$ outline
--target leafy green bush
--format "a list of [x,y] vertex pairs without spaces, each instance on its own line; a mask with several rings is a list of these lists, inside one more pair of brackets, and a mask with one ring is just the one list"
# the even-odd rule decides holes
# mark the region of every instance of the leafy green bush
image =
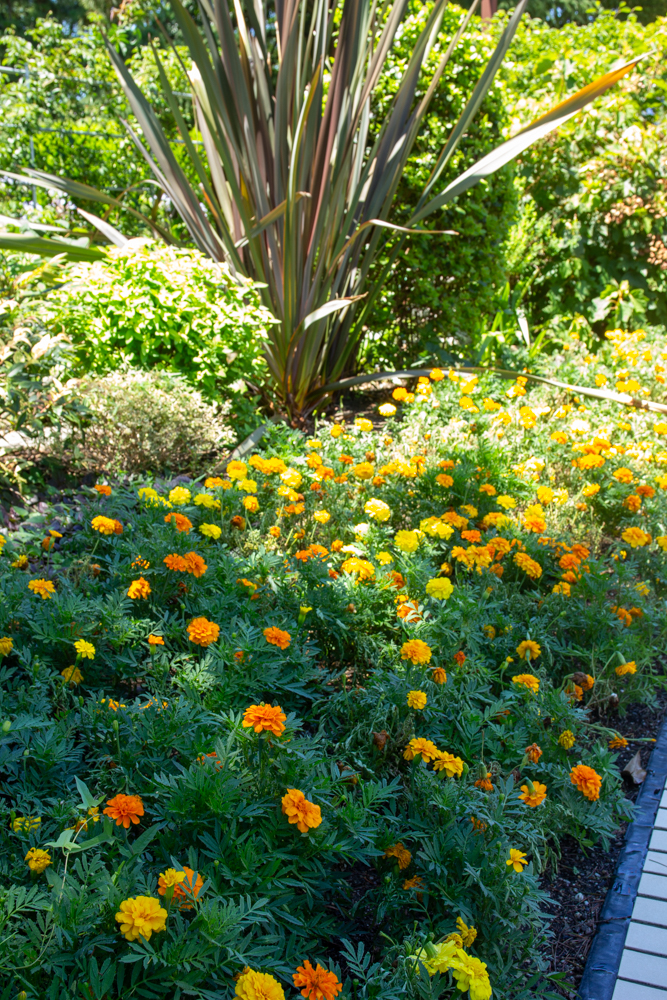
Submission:
[[267,326],[272,320],[252,282],[232,274],[228,266],[216,264],[196,250],[151,245],[148,240],[131,241],[123,250],[110,249],[106,261],[70,267],[68,284],[49,298],[54,307],[50,322],[75,345],[79,370],[100,375],[126,365],[147,370],[157,368],[180,373],[209,399],[241,395],[248,385],[262,385],[267,368],[261,354]]
[[100,378],[87,378],[79,385],[77,393],[87,410],[85,429],[76,448],[76,465],[90,471],[114,474],[145,472],[161,473],[169,470],[195,474],[201,471],[205,461],[213,462],[218,454],[237,437],[229,425],[230,404],[216,406],[208,402],[182,378],[167,372],[131,370],[113,373]]
[[506,96],[512,106],[513,130],[618,60],[651,50],[651,54],[615,89],[596,101],[592,107],[521,157],[516,180],[521,197],[518,225],[511,237],[508,267],[512,283],[529,283],[524,301],[531,327],[561,339],[578,313],[599,337],[608,325],[667,324],[665,189],[667,172],[664,154],[664,82],[667,45],[667,23],[661,18],[649,26],[640,25],[633,14],[622,20],[607,10],[586,26],[569,25],[556,32],[535,19],[519,26],[511,57],[501,71]]

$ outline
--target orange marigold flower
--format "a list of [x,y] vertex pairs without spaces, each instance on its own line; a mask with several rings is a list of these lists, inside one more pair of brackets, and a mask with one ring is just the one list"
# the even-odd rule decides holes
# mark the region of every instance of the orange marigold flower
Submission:
[[183,572],[187,572],[187,565],[184,558],[177,554],[170,554],[165,557],[163,561],[167,568],[173,571]]
[[273,626],[264,629],[263,632],[265,638],[268,643],[278,646],[282,650],[283,650],[289,647],[291,640],[291,634]]
[[306,799],[303,793],[297,789],[287,789],[286,794],[281,798],[282,811],[288,818],[289,824],[296,824],[298,829],[302,833],[307,833],[309,829],[318,827],[322,823],[321,811],[320,807]]
[[591,801],[596,801],[599,797],[602,779],[591,767],[581,764],[572,768],[570,775],[571,781],[585,797]]
[[197,617],[191,621],[187,627],[187,630],[190,641],[203,647],[207,647],[218,640],[220,630],[217,624],[208,620],[204,617]]
[[130,823],[137,824],[140,822],[140,817],[144,816],[144,809],[142,801],[140,797],[136,795],[117,794],[116,796],[107,801],[107,806],[102,812],[116,822],[116,825],[129,829]]
[[242,724],[244,728],[252,727],[255,733],[266,731],[279,736],[285,731],[286,716],[281,707],[268,705],[263,702],[259,705],[251,705],[245,710]]
[[628,741],[618,733],[608,742],[609,749],[625,749],[628,745]]
[[43,599],[50,599],[55,592],[55,587],[52,581],[44,579],[36,579],[28,581],[28,589],[37,594]]
[[91,527],[100,533],[106,535],[111,535],[116,533],[115,520],[101,515],[99,515],[91,520]]
[[303,965],[298,967],[293,976],[293,981],[296,988],[300,989],[301,995],[309,1000],[333,1000],[342,989],[342,985],[339,981],[335,973],[324,968],[318,963],[315,969],[307,959]]
[[195,576],[195,578],[199,578],[204,575],[208,568],[203,558],[194,552],[189,552],[182,558],[185,564],[185,568],[187,572]]
[[158,894],[164,896],[168,888],[173,886],[174,890],[172,898],[173,902],[179,909],[184,910],[192,909],[192,904],[187,900],[197,898],[204,884],[204,880],[200,874],[195,872],[190,867],[183,865],[183,872],[170,868],[160,874],[158,884]]
[[493,785],[491,780],[492,776],[492,772],[487,772],[486,777],[478,779],[474,782],[474,785],[482,790],[491,792],[493,789]]
[[533,743],[524,750],[526,755],[532,763],[537,764],[539,760],[543,753],[542,749],[535,743]]
[[387,858],[394,857],[398,860],[399,869],[403,870],[409,866],[412,860],[412,856],[409,850],[405,848],[401,842],[399,842],[385,849],[384,856]]
[[423,878],[419,876],[415,876],[410,879],[405,880],[403,884],[403,889],[406,890],[415,889],[419,889],[423,888]]
[[153,634],[148,635],[148,643],[153,646],[164,645],[164,637]]
[[466,655],[461,649],[454,654],[453,658],[456,663],[461,666],[465,663],[466,659]]
[[435,760],[439,753],[435,744],[431,741],[424,738],[415,738],[410,741],[403,754],[404,759],[411,761],[420,755],[423,761],[427,763],[430,761]]
[[149,582],[141,575],[137,580],[133,580],[130,584],[127,595],[132,599],[145,599],[151,594],[151,588]]
[[240,530],[244,530],[246,525],[245,518],[239,515],[235,515],[235,516],[231,518],[231,526],[236,528]]
[[438,667],[436,668],[432,668],[432,679],[436,684],[440,685],[447,682],[447,676],[446,671],[442,668]]
[[109,496],[111,495],[111,486],[104,484],[98,484],[93,487],[100,495]]
[[118,519],[114,519],[113,523],[114,527],[114,534],[119,535],[123,534],[123,525]]
[[428,663],[431,659],[432,652],[430,647],[423,641],[416,639],[405,642],[401,648],[401,658],[405,660],[409,660],[414,664],[423,664]]
[[542,567],[525,552],[516,552],[513,558],[516,565],[527,574],[530,578],[535,579],[539,578],[542,574]]
[[179,532],[189,533],[193,526],[191,521],[184,515],[174,512],[172,512],[164,516],[165,523],[173,522],[174,525]]
[[538,694],[540,681],[537,677],[531,674],[526,673],[513,676],[511,681],[518,686],[522,686],[529,690],[534,694]]
[[521,786],[521,794],[518,796],[524,803],[532,808],[539,806],[547,797],[547,786],[536,781],[537,782],[530,782]]

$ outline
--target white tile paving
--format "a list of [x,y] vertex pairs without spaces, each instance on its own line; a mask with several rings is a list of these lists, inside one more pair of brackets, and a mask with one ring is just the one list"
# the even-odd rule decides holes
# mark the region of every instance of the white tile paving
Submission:
[[654,826],[626,938],[612,1000],[667,1000],[667,788],[666,784]]

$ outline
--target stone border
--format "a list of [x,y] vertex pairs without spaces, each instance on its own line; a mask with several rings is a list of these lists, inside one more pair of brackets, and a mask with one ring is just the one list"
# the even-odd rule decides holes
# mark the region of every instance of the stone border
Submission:
[[577,995],[578,1000],[612,1000],[625,941],[652,832],[667,777],[667,717],[662,724],[648,763],[647,776],[642,785],[636,803],[636,817],[628,828],[613,883],[608,893],[598,921],[598,928],[592,944]]

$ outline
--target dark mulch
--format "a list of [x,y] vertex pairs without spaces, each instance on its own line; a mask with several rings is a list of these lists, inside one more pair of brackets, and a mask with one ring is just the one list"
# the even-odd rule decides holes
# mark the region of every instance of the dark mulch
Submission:
[[[561,859],[544,877],[542,884],[554,901],[547,910],[555,916],[552,923],[553,937],[551,943],[551,970],[562,972],[568,982],[578,988],[597,926],[598,918],[614,876],[626,829],[623,824],[607,851],[600,846],[585,851],[574,838],[568,837],[561,842]],[[659,691],[657,698],[657,706],[651,709],[645,705],[632,705],[621,720],[616,716],[599,720],[611,728],[617,728],[627,739],[656,737],[667,707],[667,692]],[[646,770],[651,751],[651,744],[631,744],[619,756],[620,769],[640,748],[642,765]],[[640,787],[626,783],[626,797],[632,801],[636,799]],[[563,996],[572,997],[573,993],[562,991]]]

